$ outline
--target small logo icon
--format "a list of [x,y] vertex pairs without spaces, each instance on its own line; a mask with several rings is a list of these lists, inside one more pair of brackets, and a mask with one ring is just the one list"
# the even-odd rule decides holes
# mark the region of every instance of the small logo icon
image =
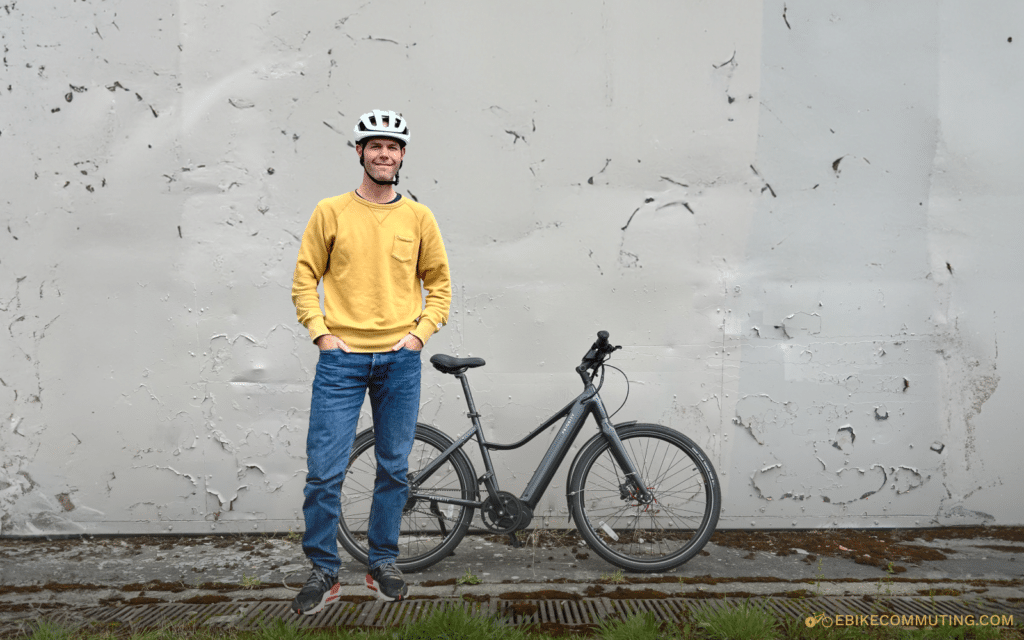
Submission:
[[805,625],[809,628],[815,627],[818,623],[822,622],[825,617],[825,613],[821,613],[814,616],[808,616],[805,620]]

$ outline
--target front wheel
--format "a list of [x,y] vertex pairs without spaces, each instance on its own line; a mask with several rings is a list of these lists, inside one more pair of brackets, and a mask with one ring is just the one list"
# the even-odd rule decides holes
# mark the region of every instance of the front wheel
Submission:
[[[465,535],[473,516],[473,508],[438,502],[418,495],[449,497],[476,501],[476,484],[471,463],[461,450],[457,450],[411,494],[403,508],[400,532],[398,541],[399,553],[396,563],[400,569],[411,572],[421,570],[447,557]],[[367,564],[369,554],[367,532],[376,474],[375,437],[370,429],[358,435],[354,442],[348,468],[342,485],[341,512],[337,536],[338,542],[358,563]],[[442,454],[452,443],[451,439],[436,428],[417,423],[413,448],[409,457],[408,477],[413,480],[427,464]]]
[[640,572],[662,572],[681,565],[699,553],[715,530],[721,506],[720,486],[712,464],[702,450],[690,439],[674,430],[658,425],[639,424],[617,428],[617,433],[627,453],[640,473],[642,483],[653,497],[652,503],[644,504],[639,499],[635,479],[626,476],[612,455],[611,446],[603,436],[595,437],[581,452],[570,480],[570,508],[581,535],[595,552],[609,562],[626,570]]

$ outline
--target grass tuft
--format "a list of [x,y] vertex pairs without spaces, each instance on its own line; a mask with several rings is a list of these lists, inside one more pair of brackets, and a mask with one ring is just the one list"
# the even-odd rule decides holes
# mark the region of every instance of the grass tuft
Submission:
[[73,629],[57,624],[43,618],[37,622],[32,632],[28,637],[29,640],[71,640],[78,635]]
[[617,620],[604,621],[597,627],[597,636],[603,640],[656,640],[663,637],[661,633],[662,624],[650,612],[633,616],[621,621]]
[[747,601],[737,606],[718,609],[703,608],[695,612],[693,618],[704,636],[711,640],[774,640],[779,637],[777,629],[779,621],[773,614],[758,606]]
[[618,569],[610,573],[605,573],[600,576],[600,581],[611,584],[621,584],[626,582],[626,579],[621,569]]
[[309,632],[300,628],[293,622],[289,622],[282,619],[274,619],[263,624],[258,628],[252,631],[245,633],[245,640],[308,640],[310,636]]
[[396,640],[526,640],[527,634],[524,630],[513,626],[507,626],[502,619],[489,616],[474,615],[460,606],[439,608],[427,617],[395,630],[394,635],[387,636]]

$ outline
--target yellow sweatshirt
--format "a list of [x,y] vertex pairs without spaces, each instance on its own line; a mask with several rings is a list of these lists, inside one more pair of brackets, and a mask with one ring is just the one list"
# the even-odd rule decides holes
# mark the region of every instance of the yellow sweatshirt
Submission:
[[[340,338],[355,352],[385,352],[411,331],[424,343],[447,322],[451,297],[451,285],[447,256],[436,220],[427,207],[404,197],[394,204],[372,204],[351,192],[320,201],[311,217],[303,235],[293,279],[292,296],[299,322],[307,328],[312,340],[329,333]],[[317,286],[323,278],[324,306],[322,312]],[[427,292],[424,303],[420,282]]]

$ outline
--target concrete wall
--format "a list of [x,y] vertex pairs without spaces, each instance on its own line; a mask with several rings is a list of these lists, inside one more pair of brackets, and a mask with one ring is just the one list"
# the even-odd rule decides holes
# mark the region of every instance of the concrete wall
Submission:
[[[294,315],[288,293],[300,234],[318,199],[352,189],[361,176],[349,141],[356,116],[372,107],[404,111],[414,131],[399,190],[433,208],[447,242],[455,288],[450,325],[430,341],[426,352],[484,356],[489,364],[469,377],[491,439],[516,440],[579,391],[572,369],[600,328],[625,347],[615,358],[631,379],[629,402],[616,418],[661,422],[686,431],[710,453],[723,481],[723,527],[911,526],[1024,523],[1016,450],[1023,354],[1021,288],[1021,123],[1024,6],[1017,2],[858,2],[717,0],[676,2],[278,2],[6,0],[0,8],[0,326],[0,534],[267,531],[301,528],[305,425],[316,352]],[[456,436],[468,425],[455,380],[425,368],[422,417]],[[546,443],[497,458],[504,488],[520,492]],[[538,509],[538,525],[565,524],[564,478],[559,477]],[[615,373],[604,388],[607,404],[618,407],[626,387]]]

